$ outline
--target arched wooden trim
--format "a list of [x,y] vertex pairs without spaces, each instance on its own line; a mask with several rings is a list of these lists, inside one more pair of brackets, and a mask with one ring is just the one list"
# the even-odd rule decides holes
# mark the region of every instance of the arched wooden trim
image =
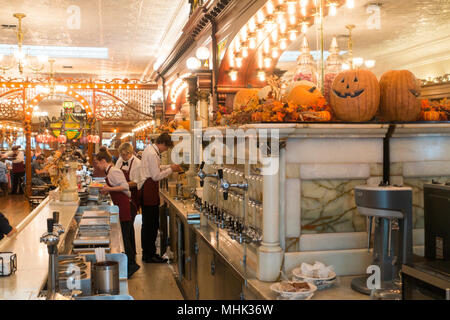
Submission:
[[[98,89],[95,89],[92,91],[97,92],[107,95],[120,102],[127,108],[128,108],[134,111],[147,117],[153,118],[152,117],[154,116],[145,113],[131,106],[120,98],[106,91]],[[94,110],[96,106],[95,103],[95,99],[93,99],[93,100]]]
[[[66,96],[67,96],[72,98],[79,102],[82,105],[86,112],[88,119],[93,118],[94,114],[89,104],[85,98],[81,95],[77,93],[73,90],[67,90],[67,92],[63,93],[59,93],[55,95]],[[25,118],[31,118],[32,116],[34,106],[37,106],[40,102],[52,94],[42,94],[42,93],[35,96],[32,100],[31,98],[31,102],[26,105],[25,110]]]

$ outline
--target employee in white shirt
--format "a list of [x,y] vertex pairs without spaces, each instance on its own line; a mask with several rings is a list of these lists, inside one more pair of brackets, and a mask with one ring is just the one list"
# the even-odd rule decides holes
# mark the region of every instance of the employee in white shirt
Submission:
[[173,172],[181,172],[181,167],[175,164],[164,166],[160,165],[160,157],[162,153],[173,147],[173,142],[169,134],[163,133],[156,139],[155,143],[147,146],[143,153],[141,164],[141,176],[145,181],[141,190],[142,219],[141,242],[143,251],[142,260],[148,263],[162,263],[166,261],[156,254],[156,247],[155,243],[159,226],[159,206],[160,202],[159,189],[159,181],[167,177]]
[[13,146],[11,151],[4,155],[3,154],[3,158],[7,158],[7,159],[12,161],[11,179],[12,187],[11,194],[17,194],[17,193],[21,194],[24,192],[20,186],[20,180],[24,177],[25,173],[24,157],[24,153],[19,150],[21,146]]
[[120,169],[124,174],[129,186],[131,193],[131,197],[134,207],[132,209],[133,221],[136,214],[140,207],[140,191],[145,180],[141,178],[141,161],[134,155],[133,151],[133,147],[130,143],[126,142],[119,146],[119,158],[116,163],[115,167]]

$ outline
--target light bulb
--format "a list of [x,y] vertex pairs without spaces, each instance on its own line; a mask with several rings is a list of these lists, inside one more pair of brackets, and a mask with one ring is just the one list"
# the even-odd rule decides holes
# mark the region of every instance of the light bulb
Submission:
[[206,47],[199,47],[196,52],[196,57],[201,60],[205,60],[209,59],[210,55],[210,52],[208,48]]
[[262,82],[264,82],[266,79],[266,75],[264,71],[259,71],[257,75],[258,79]]
[[373,68],[375,66],[376,62],[375,60],[366,60],[364,63],[367,68]]
[[289,33],[289,38],[292,42],[293,41],[296,39],[297,35],[297,31],[295,29],[291,29],[288,33]]
[[307,13],[306,8],[307,7],[303,7],[302,6],[301,11],[302,16],[306,16]]
[[235,67],[236,64],[235,63],[234,56],[233,57],[231,54],[229,63],[230,67],[233,67],[231,68]]
[[195,57],[189,57],[191,58],[187,59],[186,64],[187,68],[191,70],[199,69],[201,65],[201,64],[200,60]]
[[257,42],[261,42],[262,41],[264,37],[264,33],[262,29],[258,29],[257,32]]
[[237,80],[237,78],[238,72],[235,70],[231,70],[229,73],[229,75],[231,79],[233,82]]
[[343,63],[342,66],[342,70],[350,70],[350,65],[346,63]]
[[308,0],[300,0],[300,5],[302,8],[307,6],[308,4]]
[[285,49],[286,51],[287,45],[287,38],[284,37],[279,39],[281,40],[279,41],[280,45],[280,49],[284,51]]
[[272,58],[276,59],[277,57],[278,59],[279,53],[279,49],[277,47],[273,47],[275,48],[272,48]]
[[255,32],[256,26],[255,20],[253,16],[249,21],[248,24],[248,29],[250,33],[251,31],[251,33]]
[[246,47],[241,47],[241,52],[243,57],[246,58],[248,57],[248,48]]
[[287,9],[288,14],[292,15],[296,13],[296,6],[295,2],[291,2],[293,1],[289,2],[288,3],[288,11]]
[[266,9],[267,9],[267,13],[270,15],[273,14],[274,10],[274,7],[271,1],[268,1]]
[[297,21],[296,16],[294,15],[290,15],[289,18],[289,24],[291,25],[295,25]]
[[352,9],[354,8],[355,4],[354,0],[346,0],[346,4],[347,8]]
[[25,55],[22,51],[16,50],[14,53],[14,57],[18,60],[20,60],[24,59]]
[[309,26],[308,22],[302,22],[301,25],[302,25],[301,27],[301,31],[303,34],[307,34],[306,33],[308,30],[308,26]]
[[256,37],[254,36],[250,37],[249,36],[248,42],[249,40],[249,48],[251,49],[255,49],[256,47]]
[[335,3],[330,3],[329,6],[329,12],[330,16],[336,16],[337,14],[337,4]]
[[236,66],[237,68],[241,68],[242,67],[243,59],[242,57],[237,57],[235,58]]
[[176,108],[176,107],[175,103],[172,103],[171,106],[172,110],[175,110]]
[[265,18],[264,14],[261,10],[259,11],[258,12],[256,16],[257,23],[260,24],[264,22],[264,18]]
[[264,60],[264,66],[267,70],[268,69],[270,68],[272,63],[272,59],[269,57],[265,57]]
[[279,25],[279,29],[281,34],[285,34],[287,30],[287,26],[286,23],[282,23]]

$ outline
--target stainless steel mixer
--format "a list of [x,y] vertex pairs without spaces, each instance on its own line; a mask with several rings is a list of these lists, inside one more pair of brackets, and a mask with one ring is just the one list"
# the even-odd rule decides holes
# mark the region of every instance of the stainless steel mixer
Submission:
[[[403,264],[411,264],[413,256],[412,221],[412,189],[408,187],[380,186],[369,186],[365,185],[355,187],[355,200],[359,213],[368,217],[369,221],[368,236],[368,248],[370,251],[370,243],[373,221],[375,221],[374,233],[373,260],[373,265],[379,266],[380,270],[380,289],[393,290],[399,290],[399,273]],[[367,285],[367,276],[363,277],[352,280],[351,286],[354,290],[366,294],[371,294],[371,290]]]

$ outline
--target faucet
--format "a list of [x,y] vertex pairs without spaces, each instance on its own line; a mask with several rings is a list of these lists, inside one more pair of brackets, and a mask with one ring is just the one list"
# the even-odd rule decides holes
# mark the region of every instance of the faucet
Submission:
[[40,238],[40,242],[44,243],[47,245],[49,256],[48,281],[47,284],[47,299],[50,300],[53,298],[56,293],[57,289],[57,283],[58,279],[57,272],[57,257],[58,251],[57,246],[59,242],[59,234],[54,231],[54,220],[50,218],[47,221],[47,232],[43,234]]
[[60,224],[59,223],[59,212],[57,211],[53,211],[53,220],[54,224],[53,226],[53,230],[58,236],[64,233],[65,232],[64,227]]
[[200,169],[198,173],[198,177],[200,178],[200,186],[202,187],[204,186],[204,182],[205,178],[209,177],[218,178],[219,178],[218,174],[206,174],[203,170],[205,163],[204,161],[203,161],[200,166]]
[[219,169],[218,172],[218,176],[219,174],[221,188],[224,190],[223,193],[224,200],[227,200],[228,198],[228,193],[230,188],[232,187],[241,189],[245,191],[248,190],[248,184],[247,182],[231,184],[223,178],[223,169]]

